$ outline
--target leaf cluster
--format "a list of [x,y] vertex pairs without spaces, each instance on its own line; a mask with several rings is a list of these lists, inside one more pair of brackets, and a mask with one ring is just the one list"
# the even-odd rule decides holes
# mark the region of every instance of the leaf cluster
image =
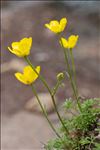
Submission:
[[69,99],[65,101],[63,105],[64,110],[66,110],[66,112],[65,116],[67,116],[67,111],[72,111],[73,108],[76,108],[77,113],[72,115],[72,117],[68,119],[69,118],[63,117],[63,120],[65,126],[66,126],[69,132],[69,134],[66,133],[62,125],[61,128],[60,126],[59,132],[62,138],[57,138],[50,140],[47,144],[45,148],[47,150],[100,150],[100,145],[98,141],[97,142],[96,137],[99,133],[100,127],[99,119],[100,115],[100,108],[98,107],[100,99],[86,99],[81,105],[82,111],[80,114],[78,111],[77,103],[75,107],[75,103],[71,100],[73,99]]

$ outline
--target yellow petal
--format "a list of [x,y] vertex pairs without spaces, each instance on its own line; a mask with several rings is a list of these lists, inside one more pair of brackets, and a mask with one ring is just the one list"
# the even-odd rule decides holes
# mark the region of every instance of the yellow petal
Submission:
[[37,65],[36,70],[39,75],[41,67],[39,66],[38,67]]
[[54,20],[50,22],[50,26],[52,27],[53,26],[57,26],[55,27],[59,26],[59,22],[56,20]]
[[[28,82],[32,83],[33,82],[38,78],[38,74],[40,73],[40,66],[38,66],[35,68],[36,72],[30,66],[27,66],[24,68],[24,77],[27,79]],[[37,72],[37,73],[36,72]]]
[[31,76],[29,75],[33,73],[33,68],[32,70],[31,66],[26,66],[24,69],[23,73],[26,77]]
[[59,33],[59,29],[60,25],[59,27],[59,22],[55,20],[53,21],[51,21],[50,24],[51,31],[53,31],[55,33]]
[[68,48],[68,42],[65,38],[61,38],[60,42],[61,46],[65,47],[63,48]]
[[12,45],[12,49],[19,49],[19,42],[13,42]]
[[15,77],[21,82],[25,84],[27,84],[26,80],[23,75],[24,74],[22,74],[18,72],[16,74],[15,72]]
[[30,50],[32,45],[32,38],[31,37],[29,38],[23,38],[20,42],[19,47],[20,51],[22,51],[24,56],[26,56],[30,54]]
[[62,18],[60,21],[60,23],[56,20],[51,21],[49,24],[45,24],[45,26],[55,33],[59,33],[63,31],[64,30],[67,23],[67,19],[66,18]]
[[9,47],[8,46],[9,51],[14,54],[18,56],[19,57],[21,57],[21,55],[20,51],[13,49],[12,49]]
[[69,48],[74,48],[76,46],[78,39],[79,36],[78,35],[74,36],[76,35],[72,35],[68,38],[68,42]]
[[9,46],[8,48],[11,53],[12,51],[12,50]]
[[46,27],[49,29],[51,29],[49,24],[45,24],[45,28]]
[[10,50],[11,52],[19,57],[22,57],[23,55],[22,51],[21,51],[19,46],[20,44],[20,42],[14,42],[10,45],[12,45],[12,52],[10,48]]
[[22,57],[26,56],[30,54],[30,50],[32,45],[32,38],[31,37],[29,38],[24,38],[18,42],[13,42],[12,45],[12,49],[8,47],[9,51],[18,56],[18,57]]
[[62,18],[60,21],[60,32],[64,30],[66,26],[67,22],[67,19],[66,18]]
[[[35,68],[36,72],[34,71],[33,70],[32,76],[32,80],[35,81],[38,77],[40,75],[38,75],[40,72],[40,66],[38,66]],[[38,74],[36,74],[37,71]]]
[[16,74],[15,72],[15,77],[21,82],[25,84],[29,84],[28,85],[33,83],[38,77],[38,75],[40,72],[40,66],[38,66],[35,68],[38,74],[36,74],[36,73],[30,66],[26,66],[24,69],[23,74],[18,72]]
[[45,28],[46,27],[50,30],[55,33],[58,33],[59,31],[59,22],[56,20],[51,21],[49,24],[45,24]]
[[19,42],[14,42],[10,45],[12,45],[12,53],[20,57],[22,55],[22,51],[21,51],[19,46]]

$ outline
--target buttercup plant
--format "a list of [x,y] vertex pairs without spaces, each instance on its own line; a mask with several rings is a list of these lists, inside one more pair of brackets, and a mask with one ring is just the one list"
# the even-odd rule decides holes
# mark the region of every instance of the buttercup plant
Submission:
[[[57,82],[55,86],[51,89],[48,84],[44,77],[41,75],[40,70],[43,69],[39,66],[35,67],[31,62],[28,56],[30,54],[30,50],[32,45],[32,38],[24,38],[18,42],[13,42],[12,45],[12,49],[8,46],[9,51],[16,55],[16,56],[24,58],[28,65],[23,69],[23,73],[19,73],[19,72],[15,73],[16,78],[21,82],[25,84],[30,85],[34,94],[35,95],[43,113],[53,131],[54,131],[57,137],[56,138],[49,141],[48,142],[48,143],[44,145],[44,149],[49,150],[100,150],[100,139],[98,135],[100,134],[100,118],[99,120],[100,114],[100,107],[96,107],[100,105],[100,98],[83,99],[85,100],[83,102],[82,99],[79,95],[77,83],[76,78],[76,72],[73,53],[73,50],[76,45],[78,41],[79,37],[78,35],[72,35],[67,39],[63,37],[60,35],[64,30],[67,24],[67,19],[63,17],[60,21],[54,20],[49,23],[50,24],[45,24],[45,28],[46,27],[58,36],[59,38],[58,42],[59,42],[61,47],[64,54],[65,62],[67,68],[66,71],[58,73],[57,78]],[[48,116],[46,108],[44,107],[39,98],[35,87],[35,81],[37,78],[40,79],[50,95],[54,106],[55,111],[59,120],[60,127],[57,130],[54,126]],[[55,96],[57,91],[59,87],[63,82],[63,79],[66,78],[66,73],[72,88],[74,98],[66,99],[66,100],[62,106],[63,110],[64,111],[66,115],[64,116],[63,116],[59,113],[58,108],[55,101]],[[67,111],[71,113],[72,114],[69,119],[68,115],[67,117]],[[75,114],[71,111],[74,110],[77,112]],[[71,64],[69,63],[69,59],[71,60]]]

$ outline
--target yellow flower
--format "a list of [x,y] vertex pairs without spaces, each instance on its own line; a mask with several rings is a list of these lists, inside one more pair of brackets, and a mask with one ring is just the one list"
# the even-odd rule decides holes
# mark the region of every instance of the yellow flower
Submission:
[[77,35],[71,35],[68,39],[68,40],[64,38],[62,38],[60,39],[60,43],[62,47],[71,49],[75,47],[77,43],[79,36]]
[[62,18],[59,23],[57,20],[54,20],[49,23],[50,24],[45,24],[45,27],[49,28],[52,32],[56,33],[60,33],[61,32],[65,29],[67,23],[67,19],[66,18]]
[[[28,85],[35,81],[38,77],[38,76],[34,70],[29,66],[26,66],[23,71],[23,73],[18,73],[20,72],[15,73],[15,77],[21,82],[25,84],[29,84]],[[40,72],[40,66],[38,66],[34,69],[36,70],[39,75]]]
[[9,51],[18,56],[18,57],[22,57],[26,56],[30,54],[30,50],[32,45],[32,38],[31,37],[29,38],[24,38],[18,42],[14,42],[11,44],[12,48],[12,49],[9,47],[8,46]]

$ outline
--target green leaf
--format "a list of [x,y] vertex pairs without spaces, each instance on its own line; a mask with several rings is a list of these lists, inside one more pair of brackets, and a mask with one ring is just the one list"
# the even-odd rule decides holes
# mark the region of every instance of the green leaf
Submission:
[[68,109],[72,108],[73,104],[73,101],[70,99],[66,99],[66,100],[63,105],[64,108]]
[[95,143],[95,148],[92,150],[100,150],[100,143]]
[[78,142],[82,145],[85,145],[90,143],[91,142],[89,137],[87,137],[82,139]]

